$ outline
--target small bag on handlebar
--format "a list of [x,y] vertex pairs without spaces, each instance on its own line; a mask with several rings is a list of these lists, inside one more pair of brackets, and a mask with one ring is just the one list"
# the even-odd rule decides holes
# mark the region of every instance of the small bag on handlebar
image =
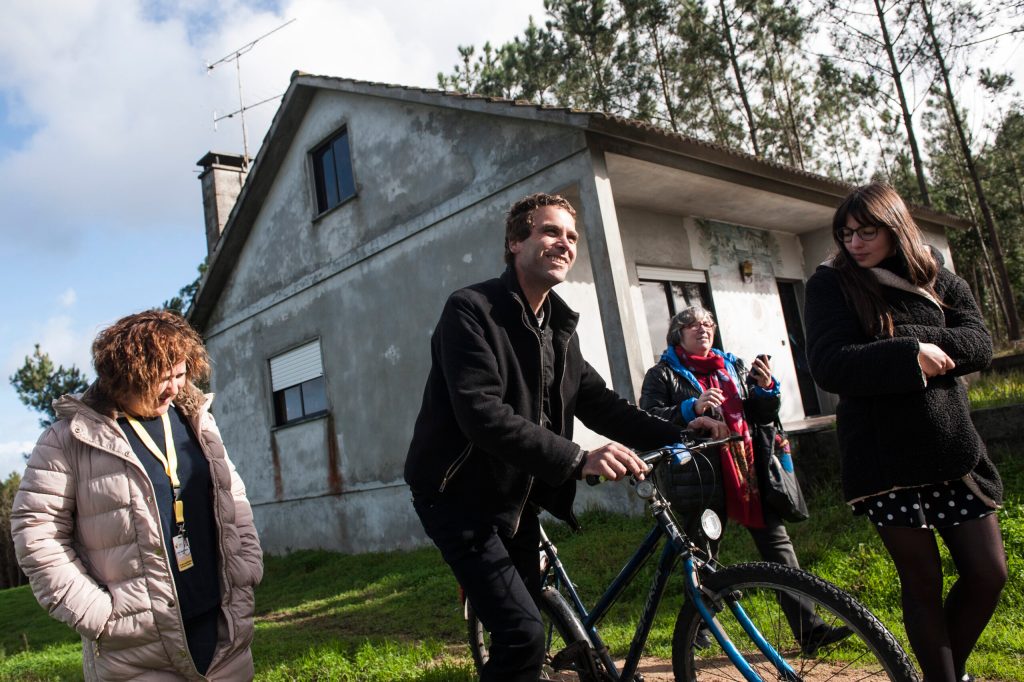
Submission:
[[755,463],[763,505],[778,514],[784,521],[795,522],[803,521],[809,518],[809,512],[793,465],[788,436],[778,421],[773,424],[752,426],[755,456]]

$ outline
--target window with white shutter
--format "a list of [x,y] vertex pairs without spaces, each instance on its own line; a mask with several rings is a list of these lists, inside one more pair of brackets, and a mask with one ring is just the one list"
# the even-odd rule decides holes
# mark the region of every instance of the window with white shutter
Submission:
[[270,368],[275,417],[275,423],[279,426],[311,416],[327,413],[327,404],[320,344],[318,339],[270,359]]

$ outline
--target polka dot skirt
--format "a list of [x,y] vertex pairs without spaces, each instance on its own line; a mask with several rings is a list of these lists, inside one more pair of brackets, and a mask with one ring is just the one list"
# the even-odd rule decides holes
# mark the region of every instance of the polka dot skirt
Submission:
[[851,505],[855,514],[868,516],[869,520],[879,526],[922,528],[942,528],[955,526],[962,522],[983,517],[995,511],[975,495],[961,479],[925,486],[896,490],[866,498]]

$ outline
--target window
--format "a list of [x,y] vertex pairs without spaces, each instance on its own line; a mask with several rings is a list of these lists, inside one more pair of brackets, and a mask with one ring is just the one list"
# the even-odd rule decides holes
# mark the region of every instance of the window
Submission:
[[[666,346],[666,336],[670,318],[683,309],[690,306],[700,306],[714,313],[709,289],[704,272],[638,266],[637,271],[644,304],[644,310],[648,325],[653,356],[657,360]],[[716,328],[714,346],[721,348],[721,343],[718,328]]]
[[318,214],[326,212],[355,195],[355,185],[352,169],[347,130],[343,130],[312,152],[312,156]]
[[310,416],[327,413],[327,403],[320,345],[317,340],[270,359],[270,366],[275,418],[275,424],[279,426]]

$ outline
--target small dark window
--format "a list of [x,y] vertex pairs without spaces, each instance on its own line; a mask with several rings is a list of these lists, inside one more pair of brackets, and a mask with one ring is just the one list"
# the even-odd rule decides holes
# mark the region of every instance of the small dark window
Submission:
[[344,130],[312,152],[318,213],[322,213],[336,206],[355,195],[355,186],[352,168],[347,130]]
[[270,359],[270,366],[275,424],[279,426],[307,417],[327,413],[328,407],[319,341],[314,341]]
[[309,416],[320,414],[326,412],[327,408],[324,380],[321,376],[282,390],[276,391],[274,395],[275,411],[275,420],[278,425],[282,425]]

